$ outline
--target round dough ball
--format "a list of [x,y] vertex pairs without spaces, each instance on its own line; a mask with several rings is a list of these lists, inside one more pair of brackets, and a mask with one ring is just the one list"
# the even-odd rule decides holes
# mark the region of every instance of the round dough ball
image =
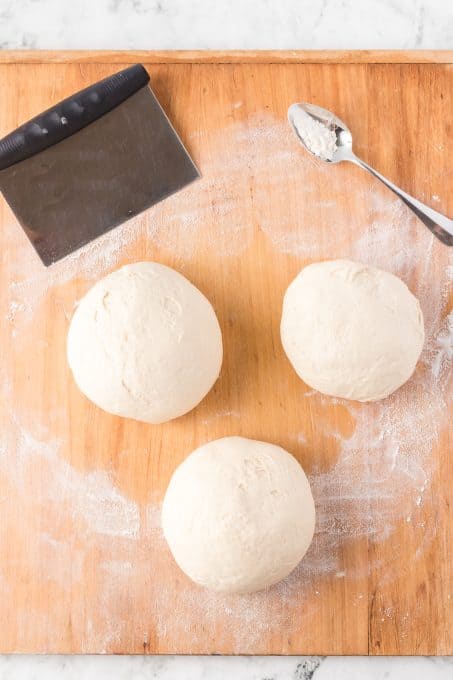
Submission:
[[281,338],[286,354],[300,378],[310,386],[328,395],[362,401],[374,401],[386,397],[406,382],[413,373],[424,343],[424,328],[422,312],[418,300],[398,277],[385,271],[346,260],[336,260],[312,264],[304,268],[287,289],[284,299],[281,326]]
[[295,567],[308,549],[314,532],[315,508],[308,480],[297,460],[282,448],[271,444],[239,437],[228,437],[212,441],[194,451],[174,472],[165,496],[162,513],[163,531],[177,564],[195,582],[213,590],[234,593],[252,592],[263,589],[286,577]]
[[203,399],[218,377],[222,361],[222,341],[220,328],[213,308],[201,292],[180,274],[168,267],[152,262],[142,262],[124,266],[105,277],[93,286],[81,301],[73,316],[68,333],[67,350],[68,361],[78,387],[90,400],[109,413],[154,424],[164,422],[187,413]]

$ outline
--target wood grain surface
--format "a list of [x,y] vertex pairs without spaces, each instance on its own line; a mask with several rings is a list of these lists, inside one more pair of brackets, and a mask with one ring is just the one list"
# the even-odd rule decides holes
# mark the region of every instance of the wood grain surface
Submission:
[[[452,306],[451,285],[452,260],[448,251],[385,188],[354,166],[319,166],[301,150],[286,124],[287,106],[304,99],[330,108],[352,126],[356,152],[409,192],[447,214],[453,214],[451,173],[453,89],[451,66],[439,63],[386,63],[452,61],[452,53],[263,53],[245,54],[167,53],[0,53],[0,135],[73,92],[139,59],[148,65],[152,86],[204,176],[201,180],[85,250],[47,270],[42,267],[4,200],[0,200],[1,281],[0,534],[0,652],[298,654],[453,654],[452,390],[450,378],[451,340],[445,319]],[[224,336],[225,358],[221,377],[209,395],[192,413],[159,427],[108,416],[78,392],[65,361],[65,339],[74,304],[96,280],[121,264],[144,259],[160,261],[181,271],[207,295],[216,309]],[[296,455],[312,480],[318,515],[316,537],[306,558],[286,582],[254,596],[226,597],[211,594],[191,584],[174,564],[160,532],[160,503],[173,470],[198,444],[231,433],[278,443]],[[420,298],[427,321],[427,348],[412,380],[395,395],[379,404],[358,404],[322,397],[300,382],[283,354],[278,333],[283,292],[304,263],[336,256],[371,262],[399,274]]]

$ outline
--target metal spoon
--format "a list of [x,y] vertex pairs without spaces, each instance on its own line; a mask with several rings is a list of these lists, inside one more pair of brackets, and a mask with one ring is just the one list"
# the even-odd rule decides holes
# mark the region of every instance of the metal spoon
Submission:
[[336,138],[336,148],[330,158],[320,158],[326,162],[337,163],[343,161],[349,161],[369,171],[372,175],[380,180],[390,189],[403,200],[403,201],[432,232],[440,241],[449,246],[453,245],[453,220],[425,205],[402,190],[354,154],[352,148],[352,135],[345,123],[332,113],[318,106],[306,103],[295,103],[288,108],[288,119],[300,143],[313,155],[320,159],[305,143],[300,132],[301,123],[300,118],[303,112],[322,125],[335,132]]

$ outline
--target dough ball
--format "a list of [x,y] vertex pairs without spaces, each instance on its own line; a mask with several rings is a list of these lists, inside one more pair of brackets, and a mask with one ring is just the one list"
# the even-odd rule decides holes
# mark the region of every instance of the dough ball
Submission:
[[418,300],[399,278],[385,271],[346,260],[334,260],[310,265],[304,268],[287,289],[284,299],[281,326],[281,338],[286,354],[300,378],[310,386],[328,395],[362,401],[374,401],[388,396],[407,381],[413,373],[424,343],[424,328],[422,312]]
[[67,348],[68,361],[78,387],[90,400],[109,413],[154,424],[164,422],[185,414],[197,405],[209,391],[219,375],[222,359],[222,341],[220,328],[213,308],[201,292],[180,274],[168,267],[152,262],[141,262],[124,266],[105,277],[92,287],[81,301],[73,316],[68,333]]
[[309,483],[301,467],[294,457],[280,447],[271,444],[239,437],[227,437],[212,441],[194,451],[174,472],[164,499],[162,515],[163,531],[177,564],[195,582],[210,589],[232,593],[246,593],[263,589],[286,577],[295,567],[308,549],[314,532],[315,510]]

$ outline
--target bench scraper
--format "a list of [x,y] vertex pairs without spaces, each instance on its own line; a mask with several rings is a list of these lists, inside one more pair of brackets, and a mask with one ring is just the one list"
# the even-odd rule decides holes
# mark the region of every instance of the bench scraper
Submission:
[[49,265],[172,194],[199,177],[199,173],[148,84],[150,77],[142,65],[134,65],[75,94],[37,116],[0,140],[0,189],[44,264]]

